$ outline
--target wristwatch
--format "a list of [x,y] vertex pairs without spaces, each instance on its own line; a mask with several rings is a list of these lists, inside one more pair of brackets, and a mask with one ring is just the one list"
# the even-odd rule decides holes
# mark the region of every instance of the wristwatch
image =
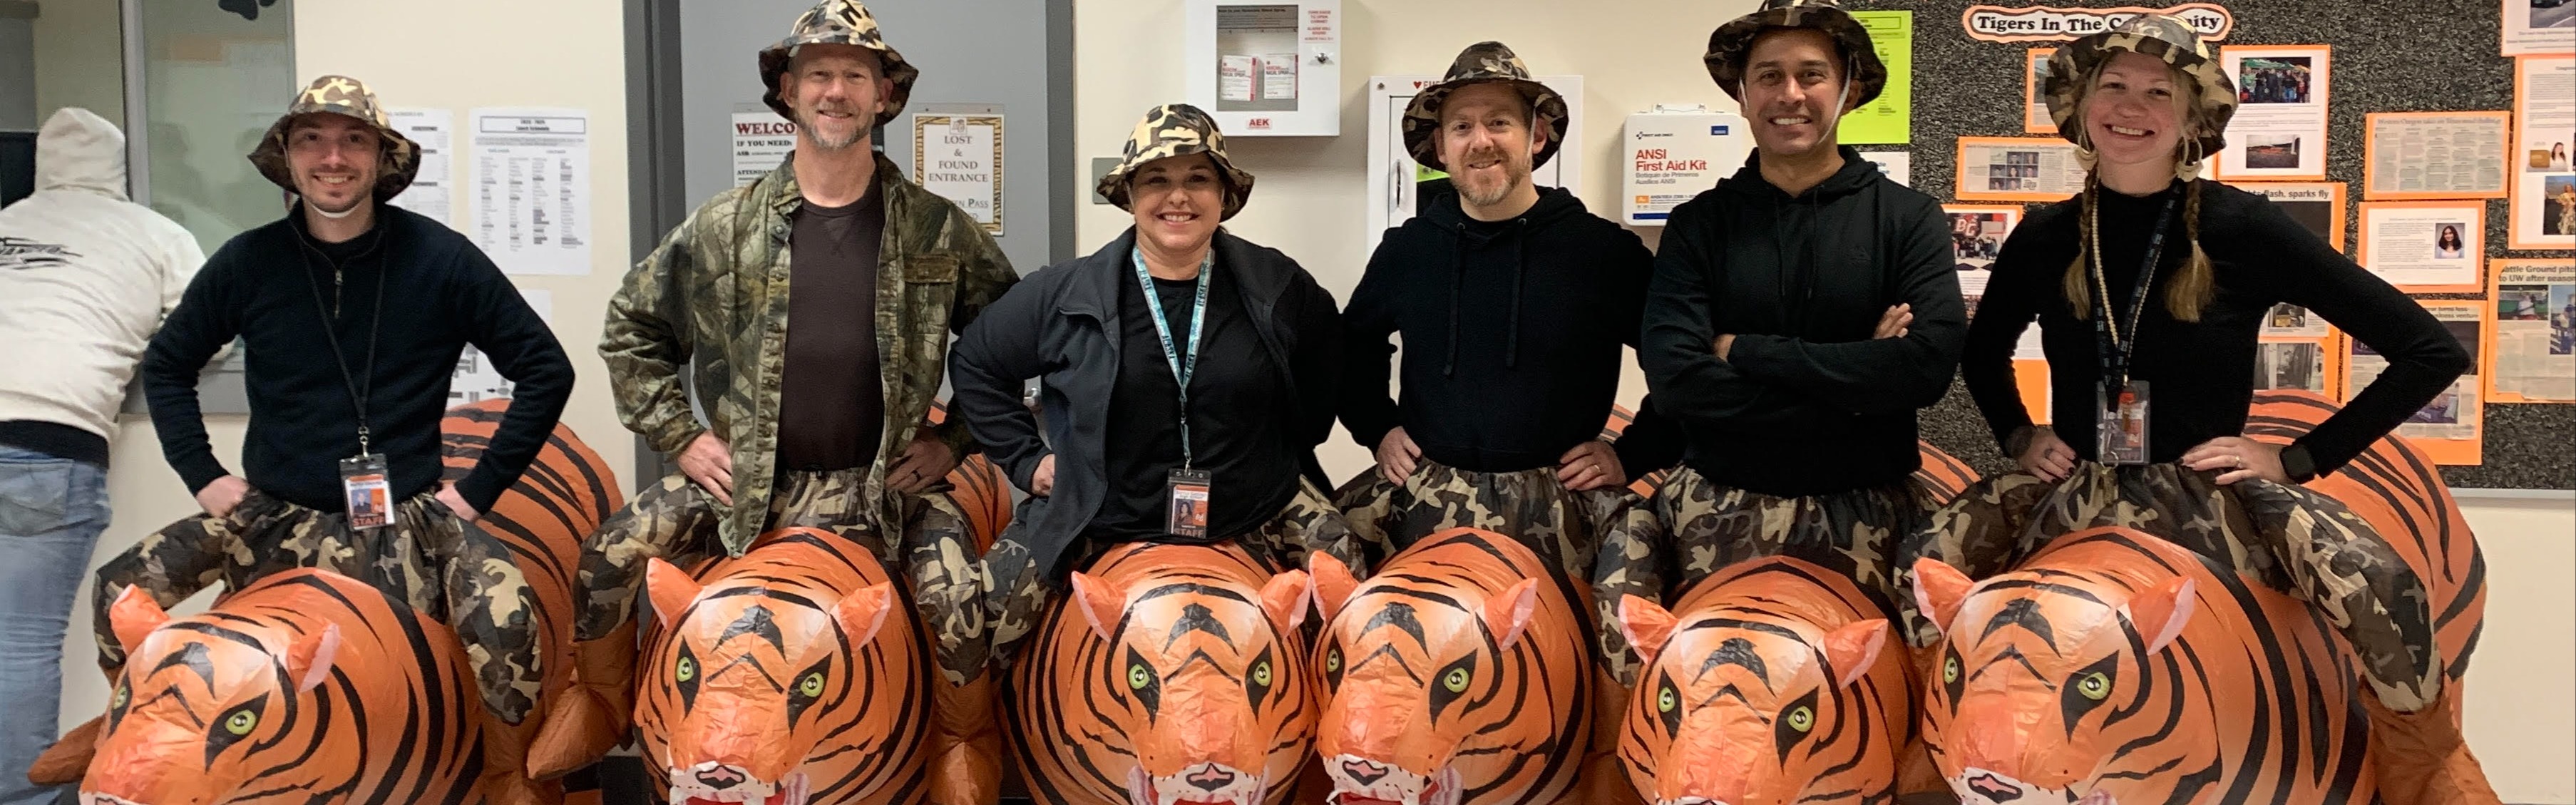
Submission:
[[2294,483],[2304,483],[2316,477],[2317,473],[2314,461],[2304,444],[2293,444],[2280,451],[2279,458],[2281,465],[2287,478]]

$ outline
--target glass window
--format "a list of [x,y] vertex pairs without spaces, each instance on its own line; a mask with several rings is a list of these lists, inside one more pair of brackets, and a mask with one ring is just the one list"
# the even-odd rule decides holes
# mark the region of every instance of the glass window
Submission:
[[140,133],[129,128],[129,139],[141,145],[146,165],[134,184],[151,207],[188,228],[210,254],[234,235],[281,218],[285,196],[244,158],[298,90],[291,48],[293,0],[124,0],[139,6],[139,36],[128,40],[141,49],[143,107],[146,126]]

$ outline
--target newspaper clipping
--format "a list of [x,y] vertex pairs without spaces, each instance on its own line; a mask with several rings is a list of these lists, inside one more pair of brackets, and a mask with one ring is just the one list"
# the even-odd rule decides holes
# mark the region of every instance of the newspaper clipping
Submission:
[[2360,264],[2401,290],[2422,293],[2445,292],[2476,293],[2484,290],[2481,271],[2485,249],[2484,202],[2469,201],[2455,202],[2366,202],[2362,204]]
[[[2421,300],[2425,307],[2455,337],[2472,358],[2470,370],[2397,428],[2396,434],[2407,438],[2437,463],[2456,465],[2479,463],[2482,417],[2480,341],[2479,332],[2487,303],[2477,300]],[[2358,339],[2346,339],[2348,357],[2344,398],[2348,402],[2378,377],[2387,367],[2386,359]]]
[[2240,107],[2227,126],[2226,139],[2231,147],[2219,153],[2219,175],[2232,179],[2272,179],[2323,180],[2326,175],[2330,46],[2228,46],[2221,55],[2229,74],[2238,76]]
[[2346,194],[2344,182],[2238,182],[2230,180],[2230,184],[2242,190],[2261,195],[2336,250],[2345,252]]
[[2327,391],[2325,356],[2325,343],[2317,340],[2266,341],[2259,344],[2254,369],[2254,389],[2259,390],[2304,390],[2322,393]]
[[2513,261],[2498,264],[2492,363],[2491,398],[2496,402],[2576,402],[2576,264],[2536,261]]
[[2568,3],[2557,0],[2501,0],[2502,16],[2500,51],[2503,56],[2576,53],[2576,3]]
[[2076,194],[2084,188],[2085,169],[2076,157],[2076,145],[2065,140],[2050,138],[1995,138],[1959,137],[1958,185],[1955,196],[1963,200],[1998,201],[2059,201]]
[[2505,166],[2510,113],[2502,111],[2482,112],[2372,113],[2366,116],[2365,199],[2444,198],[2504,198],[2508,174]]
[[2576,165],[2570,152],[2576,152],[2576,56],[2529,57],[2517,59],[2516,98],[2517,144],[2511,161],[2515,179],[2510,205],[2509,248],[2533,250],[2550,249],[2576,249]]

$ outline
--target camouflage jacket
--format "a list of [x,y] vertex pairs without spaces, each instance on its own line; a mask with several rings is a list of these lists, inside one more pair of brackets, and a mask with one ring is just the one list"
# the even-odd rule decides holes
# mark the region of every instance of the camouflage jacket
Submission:
[[[624,423],[664,454],[674,454],[710,429],[731,446],[734,503],[719,526],[719,537],[730,555],[743,552],[763,525],[774,480],[779,408],[788,318],[790,216],[803,202],[790,162],[749,184],[720,193],[700,206],[629,273],[608,306],[600,350],[611,376],[618,413]],[[965,212],[908,180],[893,163],[879,155],[876,169],[886,208],[874,325],[883,367],[885,424],[867,488],[881,490],[886,467],[924,426],[962,456],[974,443],[960,420],[932,427],[925,418],[942,383],[947,340],[1018,280],[996,242]],[[701,426],[681,376],[694,360],[694,395],[704,405],[707,425]]]

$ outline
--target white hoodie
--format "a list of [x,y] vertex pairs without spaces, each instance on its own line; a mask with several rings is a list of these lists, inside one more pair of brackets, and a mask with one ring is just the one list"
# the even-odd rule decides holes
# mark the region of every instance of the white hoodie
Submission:
[[84,109],[66,107],[53,114],[38,134],[35,193],[0,210],[0,351],[0,421],[29,420],[72,426],[112,440],[116,413],[145,346],[204,260],[202,250],[192,233],[150,209],[126,199],[125,138],[113,124]]

